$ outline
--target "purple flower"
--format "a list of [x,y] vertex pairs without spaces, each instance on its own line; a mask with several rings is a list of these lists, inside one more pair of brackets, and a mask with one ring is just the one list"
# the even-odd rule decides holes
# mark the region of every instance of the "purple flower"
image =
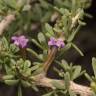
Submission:
[[48,45],[53,46],[51,45],[56,45],[56,39],[52,37],[51,36],[49,43],[48,41]]
[[48,43],[49,46],[56,46],[60,48],[62,47],[63,48],[65,44],[64,43],[63,39],[60,38],[58,39],[53,38],[55,37],[51,37]]
[[29,40],[24,36],[22,35],[20,36],[14,36],[11,38],[14,42],[14,44],[22,48],[26,47]]

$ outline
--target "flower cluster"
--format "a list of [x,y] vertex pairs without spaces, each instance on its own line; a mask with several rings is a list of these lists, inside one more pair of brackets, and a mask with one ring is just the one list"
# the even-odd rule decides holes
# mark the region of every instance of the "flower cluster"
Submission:
[[56,39],[53,37],[51,37],[48,43],[49,46],[55,46],[61,48],[63,48],[65,44],[64,43],[63,39],[59,38],[60,39]]
[[20,46],[18,47],[25,48],[26,47],[29,40],[24,36],[22,35],[20,36],[14,36],[11,38],[15,45]]

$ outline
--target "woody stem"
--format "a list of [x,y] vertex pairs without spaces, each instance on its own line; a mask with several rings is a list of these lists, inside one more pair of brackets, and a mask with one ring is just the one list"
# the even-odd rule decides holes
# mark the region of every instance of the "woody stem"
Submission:
[[44,64],[43,69],[46,74],[53,61],[57,52],[58,48],[55,46],[53,47],[52,48],[49,53],[48,56],[48,57],[45,63]]

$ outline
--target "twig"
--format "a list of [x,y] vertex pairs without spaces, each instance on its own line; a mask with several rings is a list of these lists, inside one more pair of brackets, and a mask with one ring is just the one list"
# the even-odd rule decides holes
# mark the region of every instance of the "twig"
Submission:
[[9,14],[11,15],[7,15],[0,23],[0,37],[6,29],[15,19],[15,15]]

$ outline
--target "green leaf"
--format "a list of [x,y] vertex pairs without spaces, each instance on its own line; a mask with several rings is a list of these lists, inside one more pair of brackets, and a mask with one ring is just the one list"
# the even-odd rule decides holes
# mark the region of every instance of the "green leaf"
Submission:
[[31,53],[31,54],[37,58],[42,61],[42,60],[39,56],[33,49],[27,48],[27,51]]
[[11,44],[10,47],[10,51],[13,53],[15,53],[19,51],[19,47],[15,46],[17,45]]
[[40,43],[45,42],[46,42],[46,41],[45,37],[43,33],[39,32],[38,35],[38,39]]
[[64,75],[64,79],[65,89],[69,90],[70,82],[70,76],[68,72],[67,71]]
[[4,0],[5,4],[10,7],[14,9],[18,8],[17,7],[17,0]]
[[1,78],[4,80],[13,79],[14,77],[14,75],[6,75]]
[[63,7],[63,3],[62,0],[54,0],[54,2],[55,6],[62,7]]
[[49,3],[48,3],[44,0],[39,0],[41,7],[45,9],[49,9],[50,6]]
[[77,79],[75,78],[79,77],[81,70],[81,66],[76,66],[76,67],[73,73],[72,80]]
[[23,75],[27,77],[30,76],[32,71],[31,72],[31,68],[26,68],[28,69],[23,69],[22,75],[23,74],[25,74]]
[[41,57],[41,60],[46,60],[42,57],[44,57],[43,54],[39,54],[40,55],[38,55],[40,59]]
[[22,10],[23,11],[29,11],[31,8],[32,7],[28,4],[24,5],[24,6]]
[[46,49],[48,45],[47,44],[45,37],[43,33],[39,32],[38,35],[38,39],[41,44],[43,47],[43,49]]
[[[92,90],[96,93],[96,82],[91,82],[91,84],[90,85]],[[92,96],[93,96],[93,95],[92,94]]]
[[71,32],[73,33],[69,36],[67,41],[70,42],[72,41],[77,33],[81,27],[81,25],[78,25],[78,26],[74,32]]
[[25,69],[31,67],[31,62],[28,60],[27,59],[24,63],[24,65]]
[[17,62],[13,59],[10,60],[12,65],[15,65],[16,63]]
[[64,96],[65,96],[66,93],[67,95],[67,90],[60,90],[60,93],[64,94]]
[[60,8],[59,10],[61,14],[65,14],[65,10],[67,9],[64,8]]
[[43,68],[41,67],[40,66],[37,70],[32,73],[33,75],[37,75],[43,72]]
[[60,77],[64,77],[64,73],[63,72],[59,72],[61,71],[55,67],[54,68],[53,70],[57,73],[58,73]]
[[37,70],[40,66],[41,65],[37,64],[31,67],[31,71],[33,71]]
[[96,58],[94,56],[92,59],[92,65],[95,77],[96,79]]
[[91,82],[93,81],[91,77],[86,73],[84,74],[87,79]]
[[48,34],[50,34],[50,36],[54,36],[53,28],[47,23],[45,24],[45,28]]
[[71,43],[74,49],[75,48],[76,49],[78,53],[82,56],[84,56],[84,54],[82,52],[75,44]]
[[53,36],[51,34],[47,32],[45,35],[49,38]]
[[[5,70],[7,74],[14,74],[14,71],[7,65],[5,65]],[[12,65],[12,67],[13,67],[13,66]]]
[[2,11],[3,7],[3,0],[0,0],[0,13]]
[[40,48],[43,49],[43,47],[34,39],[32,39],[30,40]]
[[24,8],[24,4],[25,6],[27,2],[25,1],[27,0],[19,0],[17,3],[18,10],[20,10],[23,6]]
[[21,81],[22,85],[25,87],[31,87],[31,84],[29,82],[22,80]]
[[41,20],[41,22],[48,22],[50,19],[52,15],[52,12],[50,11],[48,11],[43,17]]
[[20,81],[18,80],[4,80],[4,83],[8,85],[15,85]]
[[52,81],[54,82],[51,82],[54,87],[58,89],[63,89],[61,90],[65,89],[65,86],[57,81]]
[[86,23],[80,20],[78,20],[78,22],[80,25],[85,26],[86,24]]
[[73,91],[69,90],[69,92],[70,96],[77,96]]
[[2,43],[5,49],[8,50],[9,49],[9,45],[7,40],[4,36],[2,39]]
[[76,0],[72,0],[72,9],[71,9],[73,14],[75,14],[77,7],[77,5]]
[[57,63],[66,71],[70,69],[68,64],[67,61],[63,60],[62,59],[61,63],[55,62]]
[[40,21],[42,17],[42,12],[40,4],[36,3],[34,6],[33,10],[32,11],[33,14],[32,15],[33,20],[36,21]]
[[22,90],[20,85],[18,88],[18,96],[22,96]]

